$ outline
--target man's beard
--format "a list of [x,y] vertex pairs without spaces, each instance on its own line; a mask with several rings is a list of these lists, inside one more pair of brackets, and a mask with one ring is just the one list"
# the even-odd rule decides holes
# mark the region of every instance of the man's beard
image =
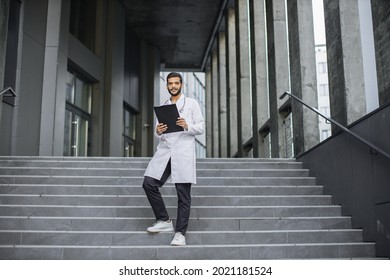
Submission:
[[172,93],[171,90],[168,89],[168,93],[169,92],[171,96],[178,96],[181,92],[181,87],[180,87],[177,92],[178,93]]

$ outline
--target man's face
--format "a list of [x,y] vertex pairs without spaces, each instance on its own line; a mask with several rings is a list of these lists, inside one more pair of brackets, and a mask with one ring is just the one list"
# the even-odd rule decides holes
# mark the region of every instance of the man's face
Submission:
[[172,77],[168,79],[167,84],[167,88],[169,92],[172,96],[176,96],[180,94],[181,93],[181,89],[182,85],[179,77]]

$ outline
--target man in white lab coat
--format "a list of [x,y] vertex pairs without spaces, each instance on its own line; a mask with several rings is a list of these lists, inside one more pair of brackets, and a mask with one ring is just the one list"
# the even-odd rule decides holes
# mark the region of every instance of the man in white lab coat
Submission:
[[[201,112],[200,106],[196,100],[185,96],[181,91],[182,85],[182,78],[180,74],[176,73],[170,73],[167,77],[167,88],[171,96],[163,105],[176,104],[180,116],[177,121],[176,125],[183,127],[184,131],[169,133],[164,133],[168,128],[166,124],[158,123],[156,127],[155,134],[159,139],[157,150],[150,162],[144,175],[143,187],[153,210],[157,222],[146,230],[149,232],[155,233],[159,232],[176,231],[171,243],[174,246],[186,245],[185,236],[187,230],[190,213],[191,199],[191,184],[196,184],[196,165],[195,136],[204,133],[205,127],[205,122]],[[162,187],[169,177],[176,188],[178,199],[178,207],[176,225],[175,230],[170,219],[160,192],[158,188]]]

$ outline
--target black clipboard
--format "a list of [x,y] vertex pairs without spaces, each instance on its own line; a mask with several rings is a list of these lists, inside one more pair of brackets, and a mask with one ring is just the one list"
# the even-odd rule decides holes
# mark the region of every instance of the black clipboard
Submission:
[[184,128],[180,126],[176,125],[176,120],[180,117],[176,104],[170,104],[168,105],[158,106],[154,107],[154,110],[157,117],[159,123],[167,124],[168,128],[165,132],[162,133],[168,133],[184,131]]

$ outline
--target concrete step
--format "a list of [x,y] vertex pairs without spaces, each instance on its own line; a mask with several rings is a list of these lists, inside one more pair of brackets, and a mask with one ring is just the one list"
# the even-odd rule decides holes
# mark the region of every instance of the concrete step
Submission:
[[[114,161],[110,160],[104,161],[69,161],[41,160],[32,161],[14,160],[0,160],[0,166],[5,169],[10,168],[33,168],[37,169],[42,168],[102,168],[100,169],[109,168],[123,168],[129,170],[134,168],[142,169],[146,169],[149,161],[140,161],[136,160],[128,161]],[[239,161],[225,161],[215,162],[217,161],[206,162],[197,160],[197,169],[232,169],[236,168],[245,169],[298,169],[302,168],[302,163],[291,161],[257,161],[253,162]]]
[[[64,216],[81,217],[93,216],[100,217],[154,217],[150,206],[73,206],[65,205],[61,206],[55,205],[0,205],[0,216],[47,216],[60,217]],[[341,206],[331,205],[326,206],[195,206],[191,207],[191,217],[201,218],[210,217],[298,217],[341,216]],[[172,218],[176,217],[176,206],[167,206],[167,211]]]
[[[217,231],[260,230],[295,230],[304,229],[308,230],[323,229],[347,229],[351,227],[351,217],[334,217],[280,217],[258,218],[254,217],[250,218],[245,217],[237,218],[224,217],[222,218],[191,218],[189,224],[190,230],[195,231],[209,231],[213,230]],[[74,231],[88,230],[89,231],[103,231],[107,230],[120,231],[143,231],[155,222],[155,218],[132,218],[124,217],[120,218],[114,217],[57,217],[11,216],[2,216],[0,219],[0,229],[17,230],[51,230]]]
[[[64,162],[62,161],[71,162],[125,162],[150,162],[151,157],[93,157],[77,157],[55,156],[0,156],[0,161],[10,161],[31,162],[35,162],[39,161]],[[203,163],[226,162],[242,162],[246,163],[267,162],[298,162],[293,158],[198,158],[197,162]]]
[[[103,185],[78,185],[42,184],[0,184],[0,189],[3,194],[22,194],[75,195],[145,195],[143,188],[139,185],[113,185],[109,186]],[[197,184],[192,186],[191,193],[194,195],[318,195],[323,194],[323,186],[314,185],[300,186],[289,185],[271,186],[247,186],[243,185],[239,186],[228,186],[218,185],[210,186]],[[163,195],[176,195],[176,190],[173,184],[166,183],[160,190]]]
[[[0,230],[0,245],[57,245],[106,246],[157,246],[161,244],[169,244],[172,238],[172,233],[168,233],[150,234],[144,231],[57,231],[40,231],[26,230],[22,231],[12,230]],[[284,231],[280,230],[274,231],[188,231],[186,235],[186,241],[192,245],[216,245],[249,244],[277,244],[328,243],[351,242],[362,242],[362,231],[349,229],[335,230],[304,230]]]
[[[152,159],[149,157],[134,157],[130,158],[118,157],[60,157],[30,156],[25,157],[23,156],[0,156],[0,163],[6,163],[10,162],[21,163],[22,165],[29,164],[33,164],[41,162],[49,162],[53,164],[60,163],[94,163],[98,164],[101,163],[120,163],[124,164],[129,163],[147,163]],[[288,158],[199,158],[195,161],[200,164],[207,163],[215,163],[219,164],[224,163],[242,163],[246,164],[269,163],[297,163],[296,159]]]
[[[85,206],[92,206],[96,205],[101,206],[149,206],[150,204],[145,195],[56,195],[18,195],[4,194],[0,196],[0,204],[7,205],[52,205]],[[331,205],[331,196],[325,195],[299,195],[253,196],[201,195],[192,195],[192,206],[273,206],[277,205],[281,206],[288,205],[292,206],[305,205]],[[177,195],[166,195],[164,199],[166,206],[177,206]]]
[[[375,258],[375,244],[364,242],[362,231],[351,229],[351,218],[341,216],[341,207],[333,204],[331,196],[323,194],[323,187],[316,185],[316,179],[309,176],[309,170],[303,169],[302,164],[292,159],[198,159],[198,184],[192,187],[192,205],[186,247],[174,248],[169,246],[172,233],[148,234],[145,229],[156,221],[142,188],[143,174],[150,158],[83,158],[61,157],[0,157],[0,259],[280,259],[303,258]],[[168,183],[161,189],[170,217],[175,221],[177,206],[176,190],[174,184]]]
[[[131,168],[133,169],[125,168],[70,168],[58,167],[42,168],[20,167],[4,168],[0,168],[0,175],[15,176],[94,176],[113,176],[124,177],[128,176],[132,177],[137,176],[144,176],[145,168]],[[211,168],[207,169],[197,169],[197,178],[206,177],[280,177],[308,177],[310,172],[306,169],[231,169],[214,169]]]
[[[26,176],[0,175],[0,184],[61,184],[104,185],[141,185],[143,181],[143,176],[133,176],[135,177],[125,176],[121,177],[115,176],[43,176]],[[201,177],[197,179],[197,183],[201,185],[244,185],[248,186],[259,185],[315,185],[315,177],[243,177],[239,178],[235,177]]]
[[375,244],[367,242],[349,243],[297,244],[272,244],[268,245],[264,244],[236,245],[188,245],[184,247],[174,247],[166,245],[162,246],[119,246],[115,247],[109,246],[42,246],[34,245],[30,246],[22,245],[6,245],[0,246],[0,259],[16,259],[73,260],[81,259],[92,260],[118,260],[141,259],[150,260],[161,259],[174,260],[199,259],[201,260],[214,259],[322,259],[333,258],[331,259],[360,258],[375,258]]

